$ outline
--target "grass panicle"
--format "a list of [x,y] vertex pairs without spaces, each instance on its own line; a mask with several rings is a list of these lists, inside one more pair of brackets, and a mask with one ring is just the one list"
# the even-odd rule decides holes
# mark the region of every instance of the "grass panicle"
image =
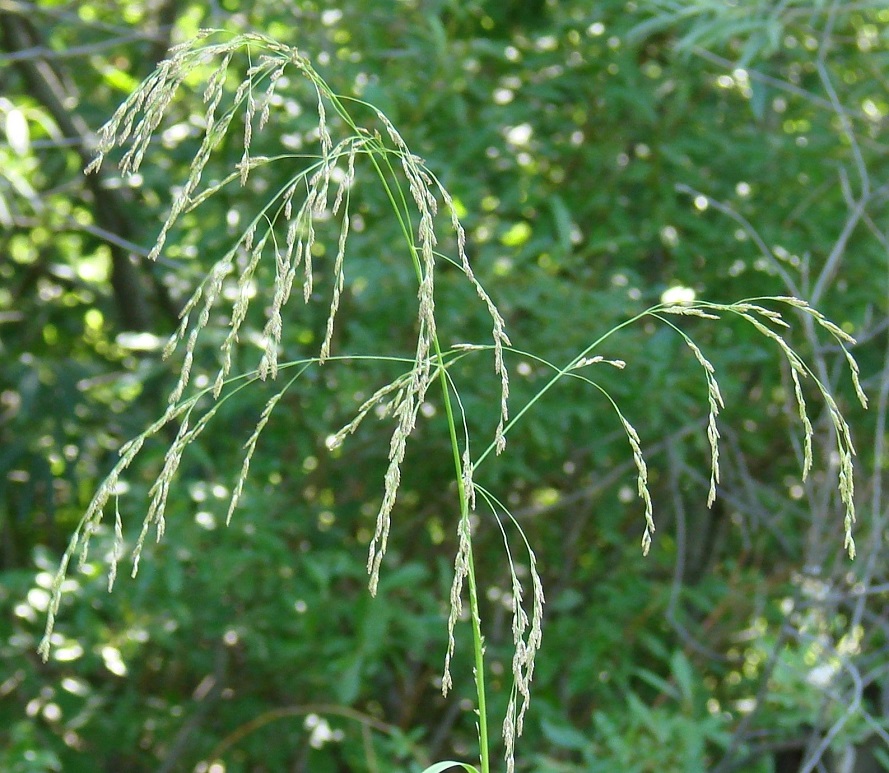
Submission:
[[[123,175],[137,173],[179,88],[203,78],[203,134],[184,183],[178,188],[149,256],[157,259],[180,218],[231,184],[249,185],[253,171],[275,162],[293,170],[290,180],[270,195],[227,252],[218,259],[183,307],[180,323],[163,350],[165,358],[181,351],[180,373],[163,416],[121,448],[118,461],[98,489],[73,534],[54,579],[40,654],[48,659],[65,578],[74,558],[86,562],[92,537],[100,531],[106,507],[114,496],[113,540],[108,577],[110,591],[126,551],[119,499],[128,469],[147,442],[167,427],[177,427],[149,493],[148,509],[130,553],[135,576],[148,534],[165,535],[167,506],[184,453],[200,436],[227,400],[289,368],[295,374],[266,401],[247,440],[225,516],[228,524],[240,503],[261,435],[287,392],[309,368],[369,360],[400,364],[401,373],[366,397],[346,424],[326,439],[328,449],[336,449],[372,414],[392,422],[382,496],[367,554],[370,593],[376,594],[390,535],[407,447],[430,389],[438,382],[448,424],[459,504],[442,686],[445,696],[451,691],[456,624],[464,618],[464,593],[467,589],[474,648],[481,773],[490,773],[482,626],[472,544],[473,530],[479,526],[475,497],[481,496],[502,533],[509,572],[509,606],[512,617],[512,687],[502,728],[507,772],[515,770],[515,748],[529,705],[536,657],[542,643],[544,595],[536,557],[521,527],[505,506],[475,480],[483,461],[505,451],[508,433],[563,377],[580,379],[603,395],[614,411],[630,446],[645,523],[641,551],[648,553],[655,530],[648,467],[637,430],[606,389],[588,375],[587,368],[601,364],[624,370],[626,362],[598,354],[605,340],[648,316],[660,320],[679,334],[706,376],[708,409],[706,435],[710,453],[709,506],[715,501],[720,478],[718,417],[724,405],[714,366],[677,317],[714,321],[734,314],[779,348],[789,368],[795,404],[804,431],[803,478],[811,472],[814,429],[803,387],[810,382],[820,392],[837,445],[839,497],[845,509],[845,547],[854,556],[852,529],[855,519],[852,440],[850,429],[830,392],[784,338],[791,325],[770,305],[784,305],[809,318],[833,338],[845,357],[859,402],[867,404],[856,363],[848,349],[855,340],[804,301],[786,296],[747,299],[730,305],[699,301],[658,305],[636,314],[595,339],[562,367],[511,345],[503,316],[476,275],[466,250],[466,234],[451,194],[407,144],[392,122],[373,105],[337,95],[299,51],[254,33],[235,35],[204,29],[193,40],[175,47],[99,132],[95,158],[86,171],[97,171],[112,150],[124,148],[119,167]],[[339,354],[334,351],[336,322],[346,284],[352,198],[367,181],[382,188],[404,240],[405,256],[416,276],[416,341],[409,356]],[[458,344],[443,352],[439,339],[435,278],[439,260],[457,266],[490,316],[491,343]],[[258,135],[271,125],[271,112],[288,70],[294,70],[317,109],[316,147],[307,155],[255,155]],[[474,352],[490,354],[500,390],[491,444],[474,457],[470,452],[469,422],[450,366]],[[330,287],[323,338],[316,356],[283,361],[289,300],[298,283],[304,303],[314,302],[316,281]],[[514,415],[510,415],[507,356],[529,358],[553,370],[552,375]],[[234,373],[240,338],[254,298],[264,299],[261,351],[254,370]],[[222,179],[204,185],[203,176],[216,148],[238,120],[243,122],[240,159]],[[218,350],[218,370],[207,388],[192,385],[192,371],[203,362],[202,332],[225,318],[229,328]],[[321,277],[312,259],[329,223],[337,242],[329,275]],[[226,101],[232,63],[244,51],[251,62],[230,101]],[[457,254],[450,257],[437,251],[440,220],[447,219]],[[527,557],[520,570],[514,562],[506,526],[518,531]],[[366,112],[372,126],[361,126],[347,107]],[[227,316],[218,308],[226,297],[232,300]],[[462,422],[463,440],[458,439],[458,417]]]

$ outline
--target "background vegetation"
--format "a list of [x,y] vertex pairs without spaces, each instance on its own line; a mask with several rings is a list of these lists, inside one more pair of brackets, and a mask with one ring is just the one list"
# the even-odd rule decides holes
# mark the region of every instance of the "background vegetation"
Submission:
[[[185,458],[168,510],[168,538],[149,550],[138,577],[107,595],[103,549],[69,580],[49,664],[36,656],[52,573],[72,531],[121,444],[162,413],[177,373],[160,351],[185,299],[253,213],[257,197],[288,179],[272,167],[182,219],[157,263],[144,259],[197,150],[203,89],[185,85],[137,177],[83,176],[96,130],[175,43],[206,27],[257,31],[299,47],[338,92],[361,97],[382,109],[458,200],[476,273],[496,297],[513,341],[558,363],[679,285],[713,301],[789,293],[809,301],[860,341],[855,351],[872,410],[857,407],[840,352],[800,316],[788,336],[836,395],[857,440],[858,559],[845,558],[830,417],[817,418],[814,474],[800,483],[802,445],[789,372],[749,328],[680,319],[713,361],[724,395],[721,498],[708,510],[707,389],[699,367],[679,336],[650,324],[626,328],[600,354],[627,360],[626,369],[601,374],[647,448],[658,533],[647,558],[639,550],[642,516],[625,437],[608,405],[565,383],[528,415],[484,480],[516,513],[534,547],[547,592],[544,638],[517,766],[522,771],[889,770],[885,452],[889,370],[889,175],[885,139],[889,101],[889,10],[881,2],[448,2],[252,2],[0,0],[3,52],[0,56],[0,357],[0,770],[416,771],[433,759],[475,754],[470,658],[456,658],[454,693],[442,699],[440,681],[456,537],[455,498],[441,408],[432,401],[409,454],[378,596],[368,596],[364,563],[382,490],[390,426],[370,421],[336,454],[323,443],[379,384],[397,374],[379,363],[308,373],[264,432],[238,514],[223,528],[228,499],[255,419],[272,392],[256,389],[229,403]],[[415,280],[382,194],[365,187],[353,206],[352,257],[335,344],[341,351],[377,351],[379,341],[412,355]],[[512,656],[509,576],[495,520],[481,518],[475,540],[490,669],[492,716],[504,714]],[[482,341],[490,322],[455,272],[441,276],[436,310],[456,341]],[[283,83],[266,152],[299,151],[316,143],[314,107]],[[170,438],[158,438],[132,474],[122,516],[133,531]],[[295,311],[282,348],[291,359],[318,349],[327,309],[320,304]],[[478,389],[465,397],[467,412],[487,432],[498,386],[488,368],[468,365]],[[521,405],[548,375],[530,358],[511,358],[513,401]],[[232,133],[204,174],[220,177],[240,159],[241,138]],[[224,328],[197,355],[210,372]],[[250,316],[244,338],[258,341],[263,321]],[[457,647],[470,652],[465,624]],[[111,531],[95,538],[110,551]]]

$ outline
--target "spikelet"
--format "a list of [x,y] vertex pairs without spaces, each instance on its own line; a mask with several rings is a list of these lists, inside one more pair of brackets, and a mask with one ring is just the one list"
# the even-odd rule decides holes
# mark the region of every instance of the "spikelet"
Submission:
[[372,409],[381,403],[383,399],[396,392],[394,399],[386,412],[390,412],[400,404],[404,397],[405,390],[409,377],[408,373],[380,388],[360,406],[356,415],[343,427],[327,439],[326,445],[329,450],[338,449],[347,436],[354,433]]
[[714,368],[712,364],[690,337],[682,333],[683,338],[706,374],[708,393],[708,416],[707,435],[711,453],[711,472],[707,503],[708,507],[712,507],[717,495],[717,485],[720,479],[719,456],[719,433],[717,425],[717,419],[720,409],[724,407],[724,403],[715,374]]
[[286,387],[268,400],[250,437],[244,446],[245,452],[240,472],[234,486],[226,516],[226,525],[230,524],[232,517],[242,495],[244,486],[249,472],[249,467],[257,446],[260,435],[266,426],[273,411],[287,390]]
[[333,289],[325,333],[320,352],[320,360],[322,364],[329,356],[333,336],[335,320],[345,282],[344,262],[350,223],[348,208],[348,191],[354,181],[355,173],[355,159],[360,143],[352,143],[347,158],[347,170],[344,177],[339,186],[333,206],[333,214],[337,216],[345,200],[346,209],[342,217],[341,226],[333,272]]
[[455,559],[454,575],[450,593],[450,608],[447,627],[448,633],[448,644],[446,652],[442,682],[442,693],[446,697],[453,685],[450,666],[455,650],[455,643],[454,632],[457,621],[462,617],[463,610],[462,595],[463,585],[469,574],[469,565],[471,550],[470,522],[468,517],[461,517],[458,522],[457,532],[458,536],[458,547]]
[[645,529],[643,533],[642,544],[643,555],[647,555],[651,545],[652,537],[656,529],[653,518],[653,507],[648,484],[648,471],[646,462],[642,453],[639,435],[635,429],[618,410],[618,415],[628,439],[632,452],[634,463],[637,469],[637,492],[644,504]]

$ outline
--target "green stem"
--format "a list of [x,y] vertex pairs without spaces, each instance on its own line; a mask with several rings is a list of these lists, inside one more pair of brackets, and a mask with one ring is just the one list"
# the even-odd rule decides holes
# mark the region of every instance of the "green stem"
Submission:
[[468,588],[473,634],[473,642],[475,663],[474,674],[477,692],[477,706],[479,722],[478,727],[479,737],[481,773],[489,773],[490,768],[484,666],[484,640],[481,630],[481,622],[479,610],[477,586],[475,576],[473,552],[471,545],[471,533],[469,535],[470,548],[468,552]]
[[[475,664],[474,673],[477,695],[478,724],[481,773],[489,773],[490,769],[484,662],[484,639],[482,633],[472,546],[471,526],[469,522],[469,503],[464,481],[455,420],[443,358],[437,335],[433,335],[433,343],[439,366],[439,379],[441,387],[454,459],[461,513],[460,518],[464,522],[466,538],[469,544],[467,555],[467,569],[468,589],[473,635],[473,644]],[[414,251],[415,266],[419,272],[419,262]]]
[[[597,339],[578,354],[565,366],[557,370],[550,380],[522,407],[520,411],[512,417],[504,427],[504,435],[508,434],[510,430],[555,384],[563,378],[578,361],[589,354],[605,340],[622,329],[633,324],[640,319],[650,314],[660,306],[654,306],[626,320],[608,331]],[[495,448],[495,443],[492,442],[477,459],[474,465],[476,469],[489,455]]]
[[[439,378],[453,455],[460,507],[460,517],[465,526],[469,545],[467,567],[468,588],[471,616],[475,665],[474,678],[476,686],[481,773],[490,773],[490,759],[487,718],[484,658],[484,641],[482,633],[469,521],[469,503],[464,481],[460,450],[453,407],[445,369],[445,363],[437,333],[432,334],[432,342],[439,369]],[[406,218],[406,201],[400,188],[402,202],[399,204],[390,186],[389,181],[375,154],[370,152],[369,157],[381,181],[397,217],[411,255],[418,282],[423,282],[423,274],[412,232]],[[384,155],[389,171],[395,174],[388,162],[388,157]]]

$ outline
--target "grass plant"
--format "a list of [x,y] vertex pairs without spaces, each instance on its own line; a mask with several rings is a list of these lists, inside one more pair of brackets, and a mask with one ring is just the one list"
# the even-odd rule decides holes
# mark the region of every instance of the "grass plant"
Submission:
[[[645,514],[640,547],[647,554],[656,530],[647,467],[639,434],[614,398],[594,377],[597,367],[624,368],[625,362],[600,356],[604,342],[628,326],[651,318],[677,332],[702,368],[708,401],[707,435],[711,457],[708,505],[717,498],[719,483],[719,414],[724,405],[714,366],[677,319],[686,316],[709,322],[736,316],[776,347],[788,364],[804,437],[803,478],[812,469],[812,425],[801,385],[805,380],[814,384],[827,406],[836,439],[846,548],[854,556],[853,447],[850,430],[830,392],[782,334],[790,327],[781,312],[790,310],[814,320],[845,354],[859,400],[866,405],[855,361],[847,350],[853,339],[801,299],[783,296],[748,299],[729,304],[694,301],[657,304],[596,337],[564,364],[512,346],[502,314],[475,274],[467,252],[465,233],[451,195],[383,113],[366,102],[335,93],[302,52],[256,34],[233,35],[209,29],[176,49],[120,107],[101,131],[91,172],[116,148],[126,148],[120,163],[122,175],[137,173],[180,86],[203,82],[206,107],[202,138],[185,181],[178,190],[150,255],[156,259],[181,218],[230,185],[244,185],[272,165],[294,170],[284,186],[273,192],[188,300],[164,354],[180,353],[181,365],[165,414],[120,449],[120,458],[91,501],[63,557],[54,582],[41,655],[49,658],[64,580],[73,559],[83,562],[113,500],[115,541],[107,578],[110,591],[126,548],[118,500],[124,478],[146,441],[170,426],[176,429],[152,488],[140,533],[129,551],[134,577],[150,534],[160,541],[166,530],[165,511],[183,455],[225,404],[261,381],[279,379],[282,387],[266,402],[244,447],[243,462],[232,489],[226,521],[234,517],[264,430],[284,396],[311,370],[345,367],[367,358],[399,364],[403,372],[378,388],[358,408],[353,418],[327,438],[330,450],[343,444],[370,414],[389,416],[393,423],[382,497],[366,559],[370,593],[376,594],[397,502],[405,453],[429,390],[438,389],[447,423],[458,502],[453,525],[458,537],[441,689],[452,690],[451,663],[456,655],[454,632],[467,601],[472,632],[479,752],[475,763],[442,761],[424,772],[437,773],[458,766],[467,771],[489,773],[492,765],[485,674],[485,645],[473,551],[476,508],[490,511],[501,530],[512,579],[512,687],[502,728],[506,771],[514,771],[516,746],[529,705],[535,660],[542,644],[544,593],[533,549],[506,505],[476,480],[479,468],[505,450],[510,432],[563,379],[578,379],[599,394],[625,433],[636,471],[638,493]],[[403,256],[417,277],[414,354],[384,351],[371,355],[335,351],[335,332],[346,276],[352,197],[357,185],[380,185],[403,240]],[[324,338],[315,356],[282,361],[282,345],[294,285],[300,284],[304,303],[315,303],[317,273],[313,258],[318,222],[338,222],[335,257],[324,283],[329,289]],[[276,91],[294,75],[306,86],[317,114],[316,152],[267,156],[253,153],[254,137],[271,128]],[[473,288],[490,321],[490,340],[443,347],[436,310],[436,273],[444,264],[456,267]],[[489,356],[500,385],[499,399],[490,408],[491,433],[478,452],[470,432],[452,366],[467,356]],[[192,378],[198,344],[225,299],[224,283],[236,283],[215,377],[199,389]],[[510,416],[508,362],[513,355],[545,365],[552,376]],[[245,346],[238,338],[255,298],[266,304],[261,353],[253,367],[237,373]],[[204,184],[204,172],[222,138],[242,131],[242,158],[224,179]],[[249,61],[245,76],[227,100],[231,71],[242,54]],[[261,264],[275,268],[272,286],[258,286]],[[442,228],[450,232],[453,255],[437,250]],[[515,551],[506,523],[518,534],[520,551]],[[524,584],[515,566],[521,561],[528,570]]]

